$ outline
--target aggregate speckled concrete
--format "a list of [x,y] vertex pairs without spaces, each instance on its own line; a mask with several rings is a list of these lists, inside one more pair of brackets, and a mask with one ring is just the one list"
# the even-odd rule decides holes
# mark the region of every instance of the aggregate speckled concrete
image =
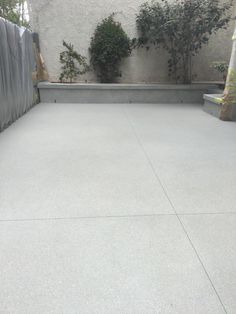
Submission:
[[0,135],[0,314],[46,314],[50,313],[74,314],[149,314],[164,313],[196,314],[236,313],[236,249],[236,123],[225,123],[203,112],[199,105],[103,104],[39,104]]

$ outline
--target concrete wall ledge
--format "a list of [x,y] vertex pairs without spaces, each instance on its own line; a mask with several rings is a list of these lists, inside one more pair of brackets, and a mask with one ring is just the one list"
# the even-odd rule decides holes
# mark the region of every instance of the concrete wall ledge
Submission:
[[40,82],[38,86],[40,93],[41,102],[56,103],[56,102],[61,103],[203,103],[203,94],[209,92],[217,87],[215,84],[201,83],[196,83],[187,85],[177,84],[88,84],[66,84],[60,83]]
[[222,100],[223,94],[206,94],[203,96],[204,100],[203,110],[208,113],[217,118],[221,117],[220,116],[220,113],[222,105]]
[[205,94],[203,98],[204,98],[204,101],[203,110],[208,113],[218,118],[220,117],[220,113],[222,105],[222,98],[223,94]]
[[[203,110],[208,113],[217,118],[219,118],[222,106],[222,100],[223,94],[206,94],[203,96],[204,100]],[[232,115],[231,117],[232,121],[236,121],[236,103],[232,111]]]
[[[204,97],[204,101],[203,110],[208,113],[218,118],[220,117],[220,115],[222,104],[222,100],[223,94],[205,94]],[[236,121],[236,103],[234,107],[233,106],[232,119],[234,121]]]

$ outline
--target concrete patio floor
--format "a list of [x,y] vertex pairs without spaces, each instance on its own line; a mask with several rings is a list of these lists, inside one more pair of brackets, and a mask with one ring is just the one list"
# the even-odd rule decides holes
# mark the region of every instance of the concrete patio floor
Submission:
[[199,105],[105,104],[39,104],[0,135],[0,313],[5,314],[107,314],[153,314],[162,313],[199,314],[236,313],[236,123],[224,123],[203,112]]

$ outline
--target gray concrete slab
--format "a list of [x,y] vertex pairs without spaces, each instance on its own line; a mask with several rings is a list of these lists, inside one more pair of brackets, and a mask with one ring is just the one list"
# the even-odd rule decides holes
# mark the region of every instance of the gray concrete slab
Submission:
[[226,123],[208,116],[198,106],[184,105],[158,105],[158,108],[153,105],[144,106],[138,105],[137,106],[127,105],[127,113],[136,133],[146,152],[155,170],[166,189],[178,213],[183,213],[236,212],[236,144],[235,140],[236,136],[236,123],[232,122]]
[[66,105],[54,104],[46,105],[40,104],[0,136],[1,151],[0,164],[1,179],[0,184],[0,219],[12,219],[90,216],[97,216],[174,213],[171,206],[139,146],[121,107],[94,105]]
[[189,313],[216,314],[224,312],[206,275],[196,257],[176,217],[172,216],[162,216],[158,217],[140,217],[51,221],[17,222],[5,222],[0,224],[0,248],[1,254],[0,271],[1,292],[0,296],[1,312],[5,314],[19,314],[32,313],[36,314],[49,313],[113,314],[128,313],[142,314],[171,313]]
[[219,293],[228,313],[236,313],[236,252],[235,248],[236,242],[236,215],[220,215],[213,214],[209,215],[193,215],[181,216],[181,219],[184,224],[193,243],[199,254],[214,285]]
[[[43,313],[78,313],[82,314],[105,313],[145,314],[168,313],[193,314],[198,313],[235,313],[235,271],[236,257],[234,253],[236,208],[236,147],[235,142],[236,124],[222,122],[203,112],[199,105],[103,104],[40,104],[0,135],[0,276],[0,313],[8,314]],[[206,213],[223,213],[216,216]]]

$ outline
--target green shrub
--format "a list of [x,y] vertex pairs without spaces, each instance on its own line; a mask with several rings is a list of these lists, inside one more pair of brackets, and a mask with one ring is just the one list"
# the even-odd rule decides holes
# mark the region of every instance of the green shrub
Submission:
[[25,0],[0,0],[0,17],[1,17],[10,21],[13,23],[17,24],[18,26],[22,26],[28,28],[30,27],[29,22],[26,20],[25,7],[27,4]]
[[114,20],[114,13],[107,18],[104,19],[97,27],[95,31],[94,35],[91,39],[90,51],[91,59],[91,63],[98,77],[102,83],[110,83],[114,82],[117,77],[121,75],[119,69],[120,63],[122,59],[129,56],[131,52],[131,42],[129,38],[123,29],[120,23]]
[[219,0],[162,0],[161,2],[155,1],[149,3],[147,2],[142,5],[136,20],[138,29],[140,36],[138,42],[139,46],[150,44],[165,48],[170,56],[168,63],[169,69],[169,75],[173,77],[176,81],[180,81],[186,83],[190,83],[192,76],[191,70],[192,66],[192,57],[199,52],[203,45],[207,44],[211,35],[215,33],[220,29],[225,29],[231,19],[229,10],[232,6],[232,0],[223,1]]
[[223,61],[214,61],[216,62],[212,62],[211,67],[218,71],[218,72],[222,74],[222,76],[224,83],[226,82],[228,70],[229,66],[227,62]]
[[82,56],[75,51],[73,46],[70,42],[69,44],[64,41],[63,40],[63,45],[66,49],[66,50],[60,53],[60,62],[62,65],[61,69],[62,71],[59,78],[61,82],[64,80],[68,81],[71,83],[79,76],[77,75],[81,75],[85,73],[89,70],[89,68],[86,62],[86,57]]

